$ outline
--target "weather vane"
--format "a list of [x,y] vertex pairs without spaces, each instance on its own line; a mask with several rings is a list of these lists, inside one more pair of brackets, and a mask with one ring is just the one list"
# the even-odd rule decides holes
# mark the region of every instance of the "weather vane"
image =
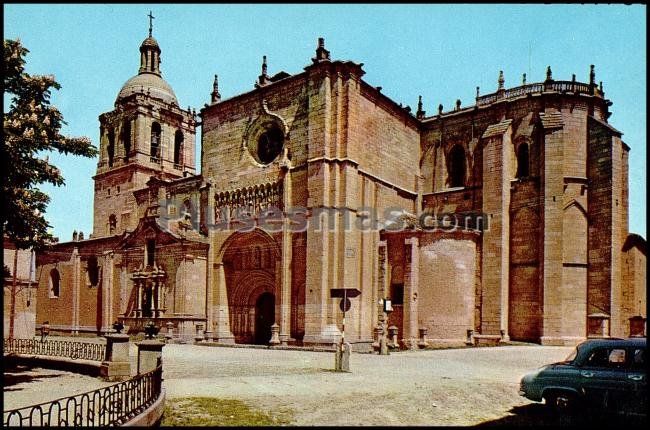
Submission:
[[152,37],[152,26],[153,20],[155,17],[153,16],[151,10],[147,16],[149,17],[150,24],[149,29],[149,37]]

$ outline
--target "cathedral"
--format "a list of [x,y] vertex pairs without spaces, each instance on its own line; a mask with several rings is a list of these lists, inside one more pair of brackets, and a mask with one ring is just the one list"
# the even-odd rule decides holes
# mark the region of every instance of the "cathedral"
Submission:
[[[100,152],[94,183],[93,235],[55,244],[37,256],[37,326],[47,321],[54,332],[106,334],[117,320],[135,334],[149,321],[180,339],[245,344],[330,345],[344,335],[356,350],[369,350],[389,330],[403,349],[443,344],[520,341],[569,346],[591,336],[625,336],[646,334],[645,239],[628,233],[628,147],[608,120],[610,105],[591,65],[588,82],[555,80],[549,67],[544,81],[505,89],[502,73],[495,92],[481,95],[477,87],[475,103],[427,115],[420,101],[416,112],[397,103],[363,80],[364,71],[360,63],[333,59],[321,38],[309,63],[301,72],[268,74],[265,56],[257,82],[249,92],[222,100],[215,75],[212,94],[200,112],[183,108],[160,70],[161,48],[150,31],[140,47],[140,68],[118,91],[113,110],[100,115]],[[196,129],[200,126],[201,160],[195,160]],[[335,298],[344,288],[350,298]]]

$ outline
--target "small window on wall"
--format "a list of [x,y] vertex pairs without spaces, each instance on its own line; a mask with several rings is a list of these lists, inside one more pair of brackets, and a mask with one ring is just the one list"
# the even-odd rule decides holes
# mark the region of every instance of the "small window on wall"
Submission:
[[146,243],[146,260],[147,266],[154,266],[155,256],[155,240],[153,239],[148,239]]
[[94,287],[98,285],[99,281],[99,268],[97,258],[94,256],[90,256],[87,263],[88,282],[90,287]]
[[466,178],[466,158],[464,148],[460,145],[455,145],[449,153],[449,160],[448,164],[449,168],[449,186],[453,188],[456,187],[464,187]]
[[176,168],[180,168],[183,161],[183,139],[184,141],[183,133],[179,130],[175,132],[174,150],[173,161]]
[[49,284],[49,298],[58,298],[60,295],[60,275],[57,269],[53,269],[50,271]]
[[527,143],[521,143],[517,151],[517,171],[516,178],[525,178],[529,176],[529,148]]
[[113,214],[109,216],[109,233],[110,235],[114,235],[116,233],[117,225],[117,219],[115,215]]
[[403,305],[404,295],[404,288],[403,284],[392,284],[391,287],[391,292],[390,297],[392,301],[392,305]]
[[111,128],[108,133],[108,144],[107,148],[108,162],[108,167],[112,167],[114,162],[115,144],[115,134],[114,132]]
[[122,139],[124,151],[124,160],[127,161],[129,160],[131,149],[131,126],[130,119],[124,122],[122,130]]

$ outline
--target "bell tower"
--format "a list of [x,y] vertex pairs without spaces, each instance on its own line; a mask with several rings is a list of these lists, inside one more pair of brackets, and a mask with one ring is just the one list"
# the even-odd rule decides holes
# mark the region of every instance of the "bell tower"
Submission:
[[138,74],[127,80],[119,92],[114,104],[114,110],[100,115],[100,153],[95,176],[93,234],[94,238],[117,235],[134,229],[143,213],[139,210],[133,192],[145,188],[149,179],[153,176],[168,180],[196,174],[195,145],[196,111],[189,108],[185,110],[180,108],[174,91],[162,77],[160,68],[161,58],[161,49],[152,34],[154,16],[149,12],[149,34],[140,47],[140,64]]

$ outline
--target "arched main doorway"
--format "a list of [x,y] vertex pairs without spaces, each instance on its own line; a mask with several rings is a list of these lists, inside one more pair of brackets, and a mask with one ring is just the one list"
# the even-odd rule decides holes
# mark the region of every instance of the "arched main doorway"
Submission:
[[271,327],[275,321],[275,298],[273,294],[267,292],[263,293],[257,298],[255,306],[255,323],[254,334],[255,344],[261,344],[263,345],[268,344],[271,338]]
[[245,233],[236,233],[226,242],[222,259],[225,278],[228,303],[230,329],[235,338],[235,343],[244,343],[267,344],[271,337],[271,327],[276,321],[276,287],[278,280],[276,276],[276,270],[280,254],[276,241],[268,234],[258,230]]

